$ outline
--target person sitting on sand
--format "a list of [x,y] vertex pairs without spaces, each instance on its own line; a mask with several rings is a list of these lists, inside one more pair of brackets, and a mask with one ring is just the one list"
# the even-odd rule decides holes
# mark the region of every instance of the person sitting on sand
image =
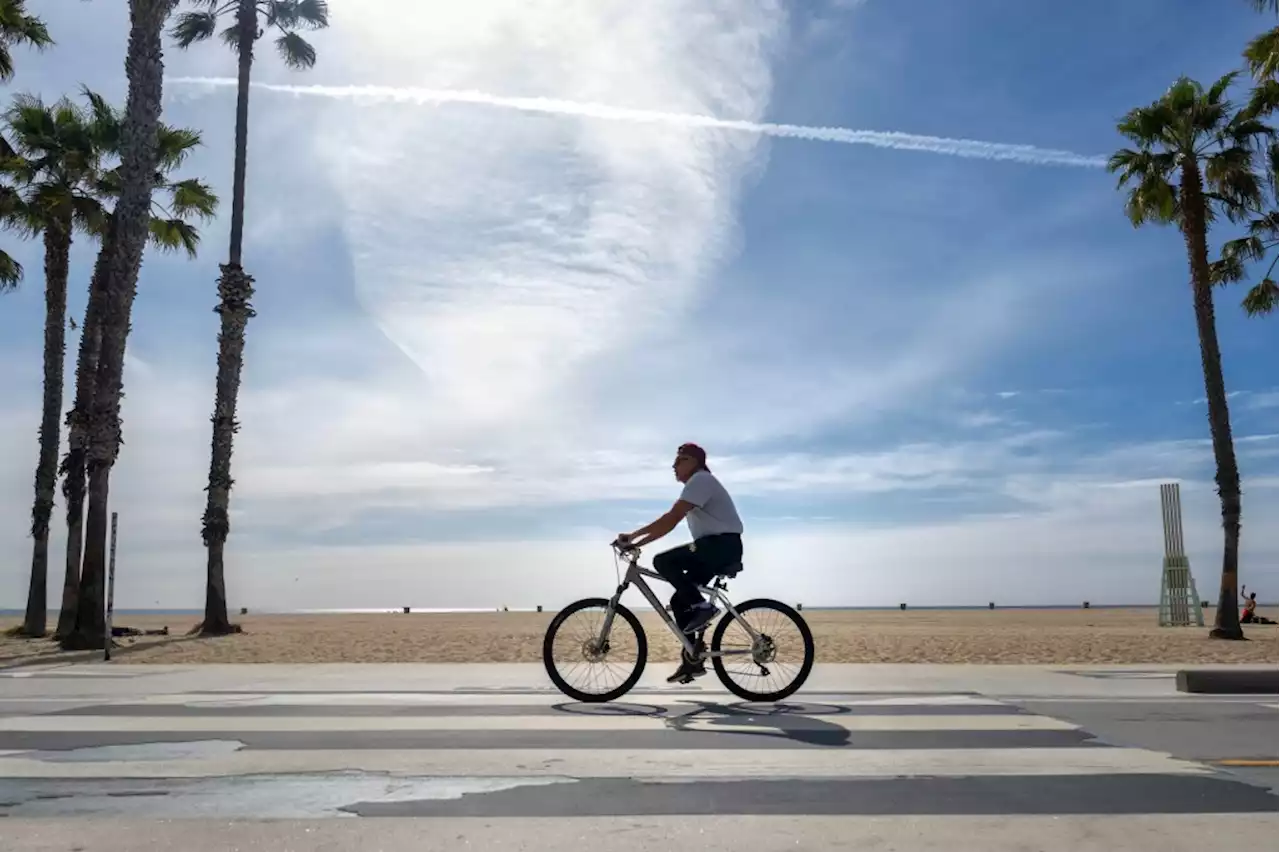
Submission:
[[[707,466],[705,450],[695,444],[687,443],[679,447],[672,466],[676,478],[684,486],[681,494],[670,510],[653,522],[631,533],[618,534],[616,544],[639,546],[668,535],[684,518],[694,542],[656,555],[653,559],[653,569],[676,588],[671,600],[671,611],[676,624],[685,634],[695,634],[720,612],[712,602],[705,601],[696,586],[706,584],[724,568],[741,562],[743,554],[742,538],[743,526],[731,497]],[[706,673],[705,664],[700,660],[682,659],[681,666],[666,680],[685,684]],[[705,647],[699,635],[696,644],[699,652]]]
[[[1256,593],[1249,593],[1246,599],[1245,607],[1240,617],[1240,623],[1275,624],[1276,622],[1256,614]],[[1246,586],[1242,585],[1241,592],[1241,596],[1245,598],[1245,592]]]

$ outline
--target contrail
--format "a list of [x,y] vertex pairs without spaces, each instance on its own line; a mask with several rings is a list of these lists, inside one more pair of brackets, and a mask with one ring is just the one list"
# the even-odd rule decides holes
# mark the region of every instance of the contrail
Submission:
[[[1104,168],[1107,158],[1035,146],[845,128],[766,123],[721,119],[703,115],[622,108],[600,104],[539,97],[507,97],[471,90],[439,90],[407,87],[295,85],[253,83],[253,87],[270,91],[343,100],[424,104],[467,103],[533,112],[611,120],[728,130],[774,137],[917,151],[977,159],[1013,161],[1027,164],[1093,168]],[[232,78],[179,77],[170,82],[194,86],[235,87],[237,81]]]

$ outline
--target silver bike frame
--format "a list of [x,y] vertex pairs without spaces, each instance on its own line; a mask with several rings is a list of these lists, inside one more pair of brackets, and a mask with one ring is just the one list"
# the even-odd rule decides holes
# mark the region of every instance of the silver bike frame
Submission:
[[[680,642],[687,656],[693,658],[695,649],[692,639],[680,629],[644,578],[650,577],[667,582],[660,574],[638,565],[639,551],[629,551],[624,554],[628,567],[622,582],[617,588],[609,603],[598,641],[602,644],[610,632],[616,609],[622,595],[630,585],[634,584],[659,614],[664,623]],[[718,577],[711,586],[696,586],[700,591],[719,601],[738,623],[743,626],[752,639],[753,646],[760,641],[760,636],[746,621],[741,618],[725,593],[722,585],[723,577]],[[751,654],[753,650],[746,650],[706,652],[704,658]]]

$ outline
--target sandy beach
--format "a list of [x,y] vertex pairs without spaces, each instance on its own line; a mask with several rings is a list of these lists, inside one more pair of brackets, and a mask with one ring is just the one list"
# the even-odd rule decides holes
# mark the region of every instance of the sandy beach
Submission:
[[[1206,627],[1160,628],[1155,608],[1126,609],[1016,610],[804,611],[814,636],[818,663],[1135,664],[1278,663],[1277,626],[1244,625],[1248,642],[1211,641],[1207,637],[1214,611],[1205,610]],[[204,639],[184,636],[199,619],[191,615],[118,616],[115,624],[140,629],[169,628],[169,637],[122,637],[113,659],[132,664],[483,662],[540,662],[543,635],[553,613],[495,613],[403,614],[247,615],[233,619],[245,629],[241,635]],[[0,636],[0,666],[39,659],[54,662],[63,657],[51,640],[31,640]],[[639,613],[649,639],[649,662],[677,660],[678,646],[654,613]],[[0,618],[0,632],[17,624],[19,618]],[[1276,610],[1259,608],[1259,612],[1275,620]]]

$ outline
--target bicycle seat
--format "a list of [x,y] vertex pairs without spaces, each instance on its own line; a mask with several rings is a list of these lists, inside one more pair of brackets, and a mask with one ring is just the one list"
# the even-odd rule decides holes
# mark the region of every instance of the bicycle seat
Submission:
[[730,579],[735,578],[743,568],[742,562],[738,562],[725,567],[717,571],[715,575]]

